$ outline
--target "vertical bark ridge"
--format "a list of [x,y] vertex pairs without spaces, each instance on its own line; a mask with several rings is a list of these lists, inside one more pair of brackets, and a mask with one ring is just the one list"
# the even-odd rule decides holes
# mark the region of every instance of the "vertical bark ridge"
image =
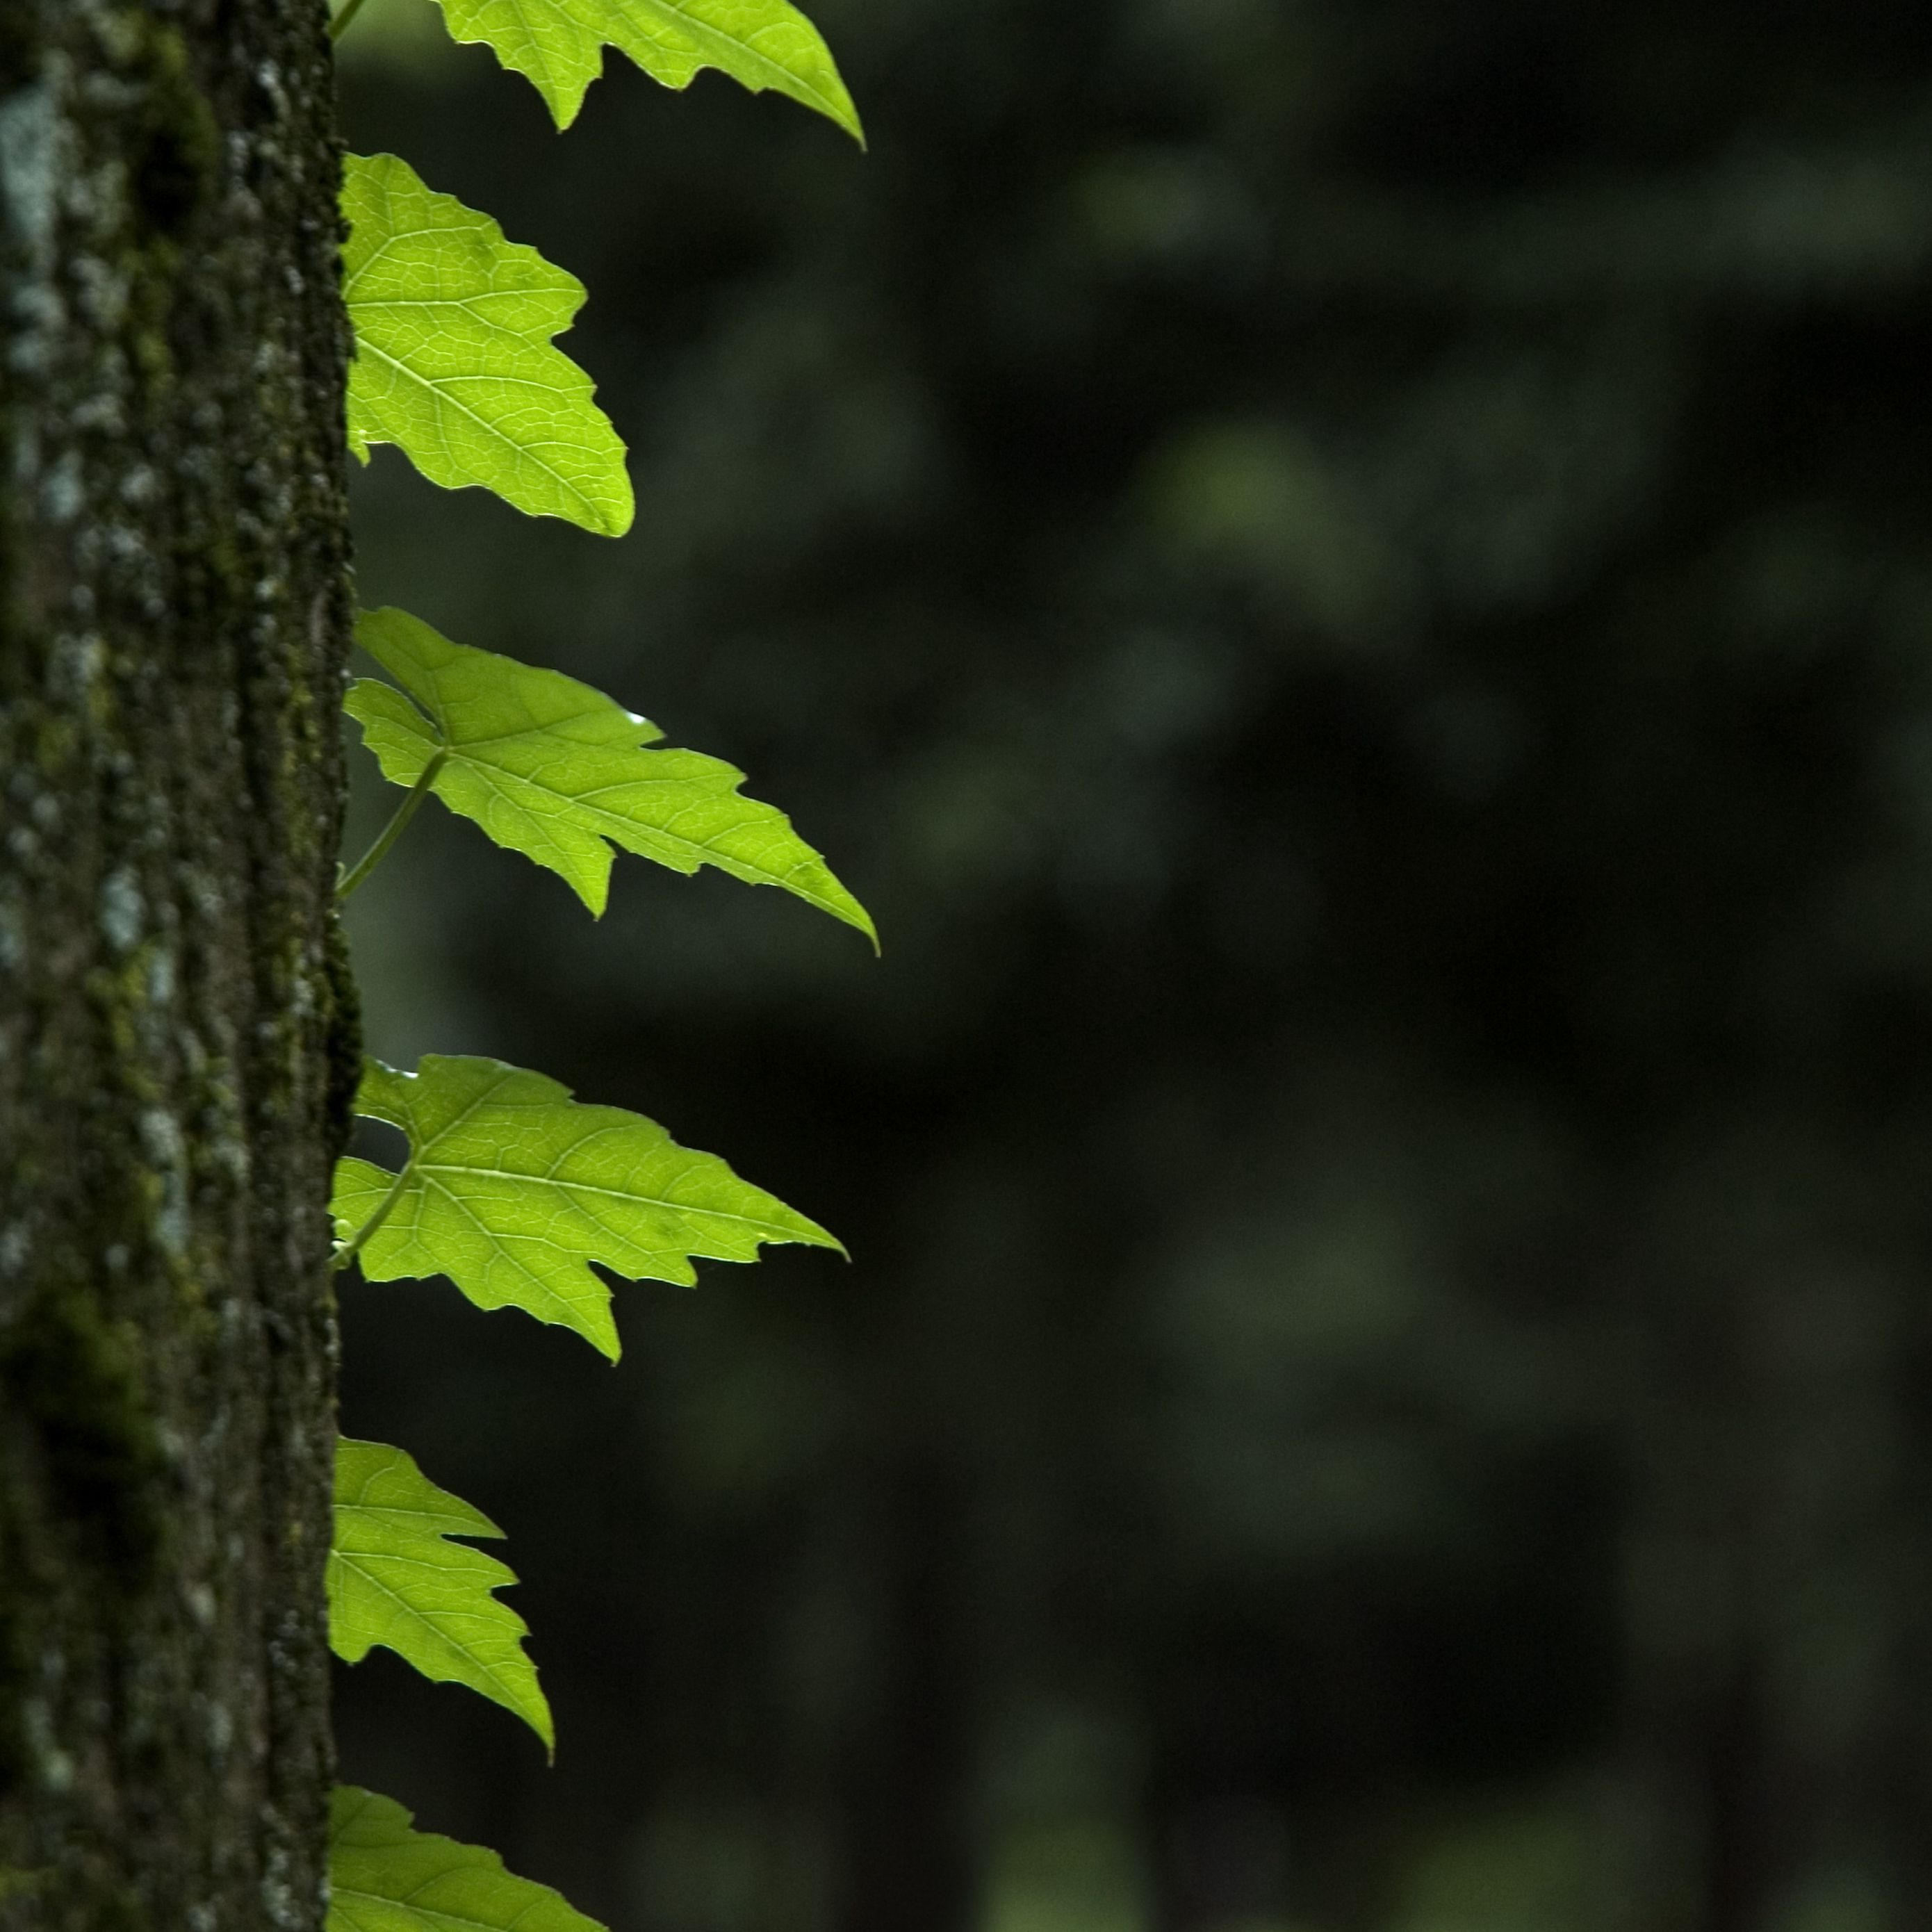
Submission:
[[331,902],[341,786],[338,716],[348,627],[334,100],[321,0],[14,0],[0,20],[0,1926],[50,1932],[291,1932],[320,1926],[328,1747],[324,1600],[334,1365],[325,1200],[356,1046]]

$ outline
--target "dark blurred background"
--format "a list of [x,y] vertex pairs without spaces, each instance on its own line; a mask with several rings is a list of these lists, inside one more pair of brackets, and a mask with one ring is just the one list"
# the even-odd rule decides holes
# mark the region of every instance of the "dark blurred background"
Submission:
[[394,1442],[501,1522],[562,1736],[557,1767],[506,1714],[378,1656],[343,1682],[343,1770],[553,1884],[620,1932],[1897,1932],[1932,1925],[1932,17],[1924,0],[824,0],[815,8],[868,118],[869,157],[802,110],[708,76],[680,98],[617,62],[561,139],[524,82],[446,42],[428,0],[374,0],[345,45],[347,124],[584,278],[592,298],[567,343],[633,448],[638,527],[615,544],[428,486],[386,452],[358,485],[363,596],[601,685],[787,808],[878,916],[886,952],[778,895],[623,861],[601,927],[558,881],[436,814],[354,908],[374,1050],[490,1052],[652,1116],[832,1226],[851,1249],[618,1290],[625,1362],[434,1286],[347,1288],[345,1426]]

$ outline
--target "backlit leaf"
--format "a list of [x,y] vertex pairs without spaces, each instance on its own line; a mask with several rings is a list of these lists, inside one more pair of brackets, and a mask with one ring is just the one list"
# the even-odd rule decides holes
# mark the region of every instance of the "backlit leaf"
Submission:
[[812,22],[787,0],[440,0],[451,33],[459,42],[487,42],[504,65],[526,74],[542,94],[560,128],[574,121],[587,87],[602,70],[603,44],[614,44],[665,86],[682,89],[704,68],[719,69],[754,92],[773,88],[829,118],[863,141],[856,111],[824,40]]
[[527,247],[506,242],[496,221],[429,188],[396,156],[346,157],[342,206],[351,230],[344,254],[344,293],[356,339],[348,392],[349,440],[352,453],[366,462],[370,443],[396,443],[430,480],[447,487],[484,486],[529,514],[559,516],[598,533],[621,536],[633,520],[633,500],[622,442],[594,400],[590,378],[554,346],[551,338],[568,327],[585,297],[582,284]]
[[331,1647],[348,1663],[359,1662],[374,1646],[389,1647],[432,1681],[463,1683],[524,1718],[550,1748],[555,1741],[550,1711],[523,1644],[528,1630],[520,1616],[490,1593],[517,1578],[496,1558],[450,1538],[499,1538],[502,1533],[481,1512],[428,1482],[407,1454],[393,1447],[345,1438],[338,1442],[334,1488],[334,1532],[327,1570]]
[[[826,1231],[736,1175],[721,1159],[680,1148],[653,1121],[616,1108],[578,1105],[558,1082],[487,1058],[431,1055],[412,1076],[368,1060],[356,1106],[358,1113],[402,1129],[411,1144],[405,1181],[389,1214],[359,1250],[362,1272],[373,1281],[446,1274],[479,1307],[519,1306],[542,1321],[573,1328],[614,1360],[620,1353],[608,1286],[589,1264],[594,1261],[626,1277],[694,1284],[693,1257],[754,1262],[762,1242],[790,1242],[838,1249]],[[352,1240],[390,1192],[396,1177],[364,1160],[339,1162],[333,1207],[341,1238]]]
[[358,680],[346,702],[390,781],[412,787],[438,751],[447,757],[431,788],[451,809],[477,822],[492,838],[561,874],[597,915],[606,905],[613,844],[685,874],[708,863],[750,884],[778,886],[877,939],[870,918],[780,812],[739,794],[744,775],[730,764],[689,751],[644,748],[662,734],[602,694],[562,674],[452,642],[410,614],[390,608],[362,615],[357,640],[419,701],[421,710],[388,684]]
[[394,1801],[354,1786],[338,1786],[332,1798],[329,1858],[330,1903],[326,1932],[604,1932],[602,1927],[569,1906],[555,1891],[506,1872],[496,1852],[412,1828],[412,1814]]

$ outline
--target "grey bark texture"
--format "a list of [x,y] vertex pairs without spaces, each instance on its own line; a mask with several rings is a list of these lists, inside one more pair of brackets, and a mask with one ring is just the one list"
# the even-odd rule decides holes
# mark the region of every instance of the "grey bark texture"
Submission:
[[322,1924],[328,1744],[325,1602],[334,1360],[326,1194],[356,1065],[355,1026],[331,905],[342,782],[338,714],[347,637],[337,140],[322,0],[0,0],[0,1928],[42,1932],[291,1932]]

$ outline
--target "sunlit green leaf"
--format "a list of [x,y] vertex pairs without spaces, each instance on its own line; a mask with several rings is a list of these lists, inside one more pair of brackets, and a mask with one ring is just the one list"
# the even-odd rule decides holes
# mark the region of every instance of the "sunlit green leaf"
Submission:
[[338,1786],[332,1799],[329,1855],[330,1903],[326,1932],[604,1932],[598,1923],[574,1911],[554,1891],[508,1873],[495,1852],[412,1829],[412,1814],[394,1801],[353,1786]]
[[[414,1076],[368,1060],[356,1105],[358,1113],[402,1129],[411,1144],[404,1184],[386,1219],[358,1251],[363,1273],[374,1281],[446,1274],[480,1307],[519,1306],[542,1321],[572,1328],[614,1360],[620,1352],[608,1286],[589,1264],[594,1261],[626,1277],[693,1284],[693,1257],[751,1262],[765,1241],[839,1247],[826,1230],[739,1178],[718,1157],[681,1148],[651,1120],[614,1107],[577,1105],[563,1085],[545,1076],[480,1058],[427,1056]],[[338,1164],[333,1209],[343,1239],[352,1240],[388,1196],[396,1177],[367,1162],[349,1158]]]
[[588,85],[601,71],[604,44],[616,46],[659,82],[681,90],[704,68],[718,69],[754,92],[772,88],[823,114],[862,141],[860,119],[828,48],[814,25],[787,0],[440,0],[452,34],[458,41],[488,43],[505,66],[525,74],[540,90],[560,128],[574,121]]
[[396,156],[346,157],[342,206],[351,230],[344,251],[344,292],[356,340],[347,395],[350,446],[364,461],[373,442],[398,444],[430,480],[448,487],[484,486],[529,514],[559,516],[601,534],[622,535],[633,520],[633,500],[621,441],[594,401],[590,376],[553,346],[551,338],[568,328],[585,297],[582,284],[527,247],[506,242],[496,221],[428,187]]
[[870,918],[780,812],[738,793],[744,775],[731,765],[689,751],[644,748],[662,734],[602,694],[568,676],[448,640],[410,614],[389,608],[362,616],[357,640],[420,702],[421,710],[388,684],[358,680],[346,703],[389,780],[412,787],[439,751],[446,758],[431,787],[451,809],[475,820],[495,841],[560,874],[596,914],[605,906],[614,844],[686,874],[709,863],[747,883],[780,886],[877,940]]
[[522,1642],[528,1631],[521,1618],[490,1592],[517,1580],[506,1564],[451,1538],[498,1538],[502,1534],[481,1511],[429,1483],[407,1454],[392,1447],[344,1438],[338,1443],[334,1489],[334,1532],[327,1572],[331,1647],[348,1663],[359,1662],[374,1646],[388,1646],[433,1681],[461,1682],[524,1718],[550,1748],[555,1738],[549,1709]]

